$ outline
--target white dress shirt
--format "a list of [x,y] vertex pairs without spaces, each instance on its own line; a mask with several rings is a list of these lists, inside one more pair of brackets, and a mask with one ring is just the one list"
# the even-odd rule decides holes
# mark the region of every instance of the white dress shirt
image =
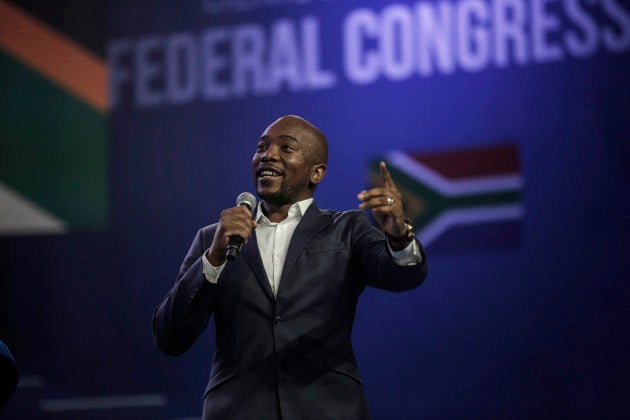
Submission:
[[[256,234],[259,250],[265,270],[274,294],[276,296],[288,249],[292,236],[299,222],[314,199],[310,198],[293,204],[289,209],[287,218],[279,222],[272,222],[263,214],[261,204],[257,206],[255,219],[257,223]],[[422,258],[416,242],[412,241],[406,248],[400,251],[390,251],[396,263],[400,265],[414,265],[421,262]],[[203,270],[206,280],[215,284],[226,263],[218,267],[212,266],[204,253],[202,258]]]

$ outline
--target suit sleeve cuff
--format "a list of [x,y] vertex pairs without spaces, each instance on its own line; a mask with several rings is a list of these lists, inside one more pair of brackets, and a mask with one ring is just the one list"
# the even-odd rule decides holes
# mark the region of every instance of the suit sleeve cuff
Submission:
[[221,265],[215,268],[208,260],[206,256],[207,250],[202,257],[202,270],[205,277],[208,282],[215,284],[217,283],[218,278],[226,264],[225,262]]
[[392,257],[397,265],[404,266],[410,266],[420,264],[422,261],[422,254],[421,254],[416,240],[412,240],[408,246],[402,250],[398,251],[393,251],[387,241],[387,246]]

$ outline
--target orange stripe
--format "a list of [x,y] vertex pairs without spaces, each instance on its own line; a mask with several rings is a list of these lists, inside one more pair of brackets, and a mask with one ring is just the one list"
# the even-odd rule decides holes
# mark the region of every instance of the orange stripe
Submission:
[[7,52],[36,70],[101,112],[105,112],[108,106],[107,93],[107,71],[104,61],[65,36],[7,2],[0,0],[0,47]]

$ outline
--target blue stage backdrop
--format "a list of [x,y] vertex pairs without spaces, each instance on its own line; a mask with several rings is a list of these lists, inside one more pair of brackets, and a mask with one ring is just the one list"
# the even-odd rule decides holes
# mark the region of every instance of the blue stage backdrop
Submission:
[[329,170],[315,197],[319,207],[342,210],[358,207],[357,193],[374,182],[376,161],[387,161],[405,197],[406,208],[427,248],[430,275],[420,288],[402,295],[367,289],[360,300],[352,339],[374,419],[618,417],[630,414],[624,390],[630,364],[626,334],[629,319],[628,252],[630,104],[630,4],[623,0],[486,0],[398,1],[319,0],[202,0],[109,2],[104,58],[108,68],[109,104],[106,112],[108,221],[103,227],[67,230],[67,234],[5,238],[7,291],[11,294],[9,331],[24,372],[43,378],[46,402],[91,396],[152,395],[160,417],[198,417],[213,354],[214,332],[211,325],[192,349],[177,359],[161,355],[151,342],[151,313],[170,288],[197,229],[215,221],[241,191],[253,191],[250,164],[258,137],[269,123],[284,114],[300,114],[326,132],[330,147]]

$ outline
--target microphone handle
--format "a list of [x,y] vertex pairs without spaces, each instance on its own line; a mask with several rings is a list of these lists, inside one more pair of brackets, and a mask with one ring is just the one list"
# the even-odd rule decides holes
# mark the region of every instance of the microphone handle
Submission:
[[[243,240],[240,236],[235,235],[230,237],[228,241],[228,246],[226,250],[226,259],[231,262],[235,260],[239,254],[242,246]],[[241,194],[237,197],[237,206],[245,206],[251,211],[256,202],[254,196],[250,193],[246,192]]]
[[[240,252],[242,242],[234,239],[232,238],[234,237],[230,237],[228,245],[226,252],[226,259],[229,261],[234,261],[239,254]],[[236,238],[241,239],[240,237],[236,237]]]

